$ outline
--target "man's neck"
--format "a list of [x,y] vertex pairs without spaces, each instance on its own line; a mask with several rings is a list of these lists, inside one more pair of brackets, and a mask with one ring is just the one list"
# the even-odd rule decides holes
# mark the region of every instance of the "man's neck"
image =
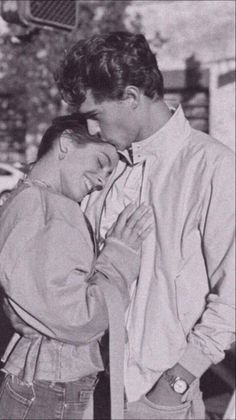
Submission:
[[161,129],[168,121],[171,118],[172,114],[170,110],[166,104],[163,100],[153,101],[146,99],[144,103],[142,114],[142,122],[139,133],[137,137],[136,142],[138,142],[148,138]]

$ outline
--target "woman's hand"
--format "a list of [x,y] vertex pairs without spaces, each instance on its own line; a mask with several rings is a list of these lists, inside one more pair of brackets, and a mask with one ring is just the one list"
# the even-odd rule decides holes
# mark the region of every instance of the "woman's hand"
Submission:
[[153,226],[153,215],[152,208],[142,203],[138,208],[136,204],[129,204],[122,212],[115,223],[109,231],[106,237],[112,237],[118,239],[123,242],[127,245],[135,250],[139,249],[143,241],[148,235],[151,231]]

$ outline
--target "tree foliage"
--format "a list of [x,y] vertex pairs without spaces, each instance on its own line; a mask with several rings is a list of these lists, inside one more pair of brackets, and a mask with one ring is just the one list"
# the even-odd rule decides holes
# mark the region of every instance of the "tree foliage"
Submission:
[[[9,24],[9,32],[3,35],[0,44],[0,56],[1,60],[0,69],[1,80],[0,87],[0,95],[7,95],[13,99],[9,106],[14,108],[15,115],[20,113],[26,129],[26,143],[38,143],[42,133],[51,120],[60,112],[63,105],[53,79],[53,72],[60,58],[66,49],[76,41],[91,34],[125,29],[124,21],[126,8],[132,2],[128,1],[101,0],[97,1],[81,2],[79,14],[79,24],[77,29],[69,33],[57,30],[49,30],[36,28],[23,28],[13,24]],[[14,144],[25,142],[25,136],[15,126],[14,135]],[[132,26],[136,32],[140,24],[140,20]]]

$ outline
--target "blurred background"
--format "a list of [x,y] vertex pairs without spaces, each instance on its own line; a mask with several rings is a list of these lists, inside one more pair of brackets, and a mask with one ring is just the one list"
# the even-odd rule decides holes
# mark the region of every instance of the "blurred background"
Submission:
[[[63,52],[75,41],[94,33],[118,30],[125,30],[144,33],[156,55],[159,66],[163,73],[166,91],[165,99],[172,107],[181,103],[193,127],[209,133],[234,150],[235,146],[235,0],[148,1],[102,0],[98,1],[62,0],[0,0],[1,13],[0,18],[0,206],[18,180],[27,170],[27,164],[34,160],[42,134],[55,116],[69,112],[67,105],[62,101],[53,79],[53,73]],[[232,348],[224,362],[209,370],[204,376],[202,382],[209,419],[221,419],[235,385],[234,374],[235,352]],[[1,354],[12,332],[2,312],[0,312],[0,352]]]

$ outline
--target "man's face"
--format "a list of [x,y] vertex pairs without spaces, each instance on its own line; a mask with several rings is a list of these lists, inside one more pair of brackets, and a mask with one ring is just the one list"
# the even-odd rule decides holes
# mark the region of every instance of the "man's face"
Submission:
[[85,100],[82,104],[79,111],[83,115],[84,115],[87,121],[88,130],[91,135],[99,134],[104,142],[107,142],[113,145],[119,150],[123,150],[131,146],[131,143],[136,140],[138,132],[138,125],[129,98],[122,100],[105,100],[100,103],[96,102],[91,91],[88,91]]

